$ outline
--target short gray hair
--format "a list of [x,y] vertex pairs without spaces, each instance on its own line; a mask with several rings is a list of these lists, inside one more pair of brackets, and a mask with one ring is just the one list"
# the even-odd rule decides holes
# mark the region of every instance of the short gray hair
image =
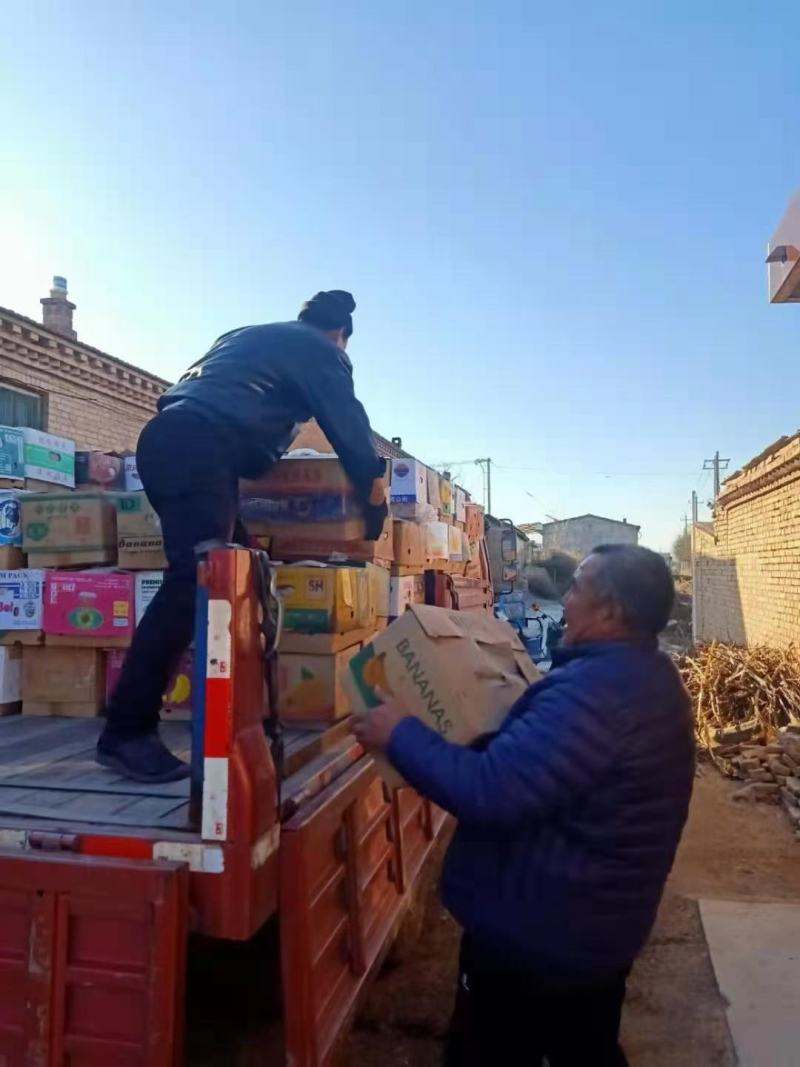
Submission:
[[591,554],[602,560],[602,564],[590,578],[592,589],[599,598],[617,604],[625,622],[633,632],[656,636],[665,628],[671,614],[675,594],[674,581],[665,560],[657,553],[641,546],[622,544],[603,544],[594,548]]

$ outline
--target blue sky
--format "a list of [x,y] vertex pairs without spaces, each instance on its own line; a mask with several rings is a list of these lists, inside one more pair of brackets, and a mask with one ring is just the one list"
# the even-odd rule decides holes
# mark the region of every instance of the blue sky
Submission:
[[6,47],[0,74],[4,142],[0,172],[0,303],[36,318],[52,273],[67,275],[82,339],[166,377],[175,377],[223,331],[247,323],[294,317],[301,302],[318,288],[349,287],[359,301],[352,348],[357,388],[377,428],[431,464],[449,460],[467,486],[480,493],[479,455],[495,460],[493,511],[521,522],[592,511],[639,522],[645,544],[666,548],[680,527],[692,488],[710,494],[701,462],[718,448],[737,465],[798,425],[800,308],[768,305],[764,247],[800,177],[800,11],[739,2],[598,3],[333,3],[43,2],[4,4]]

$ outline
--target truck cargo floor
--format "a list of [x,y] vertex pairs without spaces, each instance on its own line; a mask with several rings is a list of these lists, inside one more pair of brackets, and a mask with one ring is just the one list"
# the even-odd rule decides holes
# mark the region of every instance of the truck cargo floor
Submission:
[[[188,830],[189,780],[157,785],[138,783],[94,763],[94,748],[104,721],[99,719],[42,718],[16,715],[0,718],[0,815],[54,819],[61,823],[83,822],[174,830]],[[186,723],[169,723],[161,725],[161,735],[165,742],[181,759],[189,760],[191,739],[190,726]]]

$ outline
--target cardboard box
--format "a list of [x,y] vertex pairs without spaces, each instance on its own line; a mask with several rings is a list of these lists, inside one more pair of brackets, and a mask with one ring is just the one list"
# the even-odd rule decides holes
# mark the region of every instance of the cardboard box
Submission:
[[466,518],[466,493],[460,486],[454,486],[454,516],[457,522],[464,523]]
[[22,498],[21,509],[23,533],[23,548],[33,566],[59,567],[112,564],[116,562],[117,554],[116,513],[112,497],[99,492],[67,493],[30,494]]
[[117,561],[120,568],[130,570],[144,570],[148,571],[164,569],[168,563],[165,556],[160,521],[156,512],[148,500],[144,491],[116,494]]
[[288,630],[310,633],[330,632],[341,633],[367,626],[375,613],[371,611],[369,575],[366,568],[340,565],[322,564],[291,565],[277,567],[276,581],[284,606],[284,627]]
[[0,546],[14,546],[21,549],[22,538],[21,501],[23,497],[22,491],[12,490],[0,490]]
[[440,480],[440,497],[441,503],[439,511],[442,517],[453,517],[454,511],[453,486],[450,480],[443,477]]
[[299,495],[353,494],[353,487],[339,458],[333,453],[315,453],[309,450],[298,450],[287,454],[262,478],[242,481],[240,487],[242,496],[267,497]]
[[[189,721],[192,717],[194,673],[194,653],[188,649],[182,656],[177,668],[173,673],[163,698],[161,713],[161,721]],[[107,704],[112,695],[120,676],[127,652],[122,649],[114,649],[106,653],[105,698]]]
[[43,623],[43,606],[45,575],[43,570],[18,569],[0,571],[0,631],[41,631]]
[[159,570],[136,573],[135,578],[134,605],[135,609],[135,625],[138,626],[147,608],[163,583],[163,571]]
[[418,459],[403,459],[392,460],[391,495],[391,504],[428,504],[427,475],[427,469]]
[[425,549],[426,555],[430,560],[449,561],[449,532],[450,528],[446,523],[438,521],[425,524],[422,528],[425,539]]
[[414,604],[425,604],[425,580],[423,574],[404,576],[392,576],[390,580],[390,596],[388,617],[395,617],[404,613],[407,608]]
[[123,456],[124,478],[124,488],[126,492],[143,491],[144,488],[138,473],[137,462],[135,455],[128,454]]
[[426,605],[412,605],[383,632],[379,634],[350,661],[342,679],[356,713],[366,714],[381,703],[376,690],[395,696],[405,708],[450,742],[466,745],[486,733],[497,729],[515,702],[540,675],[515,632],[508,624],[483,613],[453,611]]
[[22,650],[18,647],[0,647],[0,716],[14,714],[20,711],[20,704],[22,697]]
[[299,539],[279,534],[273,538],[269,551],[272,559],[281,561],[294,560],[316,560],[334,562],[363,562],[382,561],[390,564],[394,558],[393,526],[391,517],[386,520],[380,538],[375,541],[340,541],[306,537]]
[[352,659],[359,653],[361,646],[355,645],[338,653],[321,655],[290,653],[281,653],[279,660],[279,711],[281,719],[286,722],[323,723],[336,721],[351,713],[350,697],[342,685],[342,677]]
[[104,655],[95,648],[57,648],[44,646],[39,648],[24,647],[22,658],[22,714],[79,717],[94,717],[102,710],[104,698]]
[[77,488],[101,488],[107,490],[123,490],[125,486],[125,475],[123,458],[115,453],[105,453],[97,451],[86,451],[80,450],[75,452],[75,482]]
[[478,542],[484,538],[484,511],[481,506],[473,503],[468,503],[465,507],[465,528],[470,542]]
[[118,572],[91,571],[77,572],[52,572],[47,575],[45,586],[44,621],[43,627],[48,643],[51,636],[62,639],[58,644],[70,643],[79,647],[88,640],[100,647],[124,646],[129,644],[134,630],[134,581],[132,575]]
[[342,651],[370,640],[374,635],[375,630],[371,627],[366,627],[340,634],[324,633],[308,634],[282,630],[279,643],[279,652],[312,655],[328,655]]
[[252,534],[305,540],[350,542],[364,540],[364,523],[360,507],[343,466],[337,456],[304,450],[289,453],[262,479],[241,482],[241,517]]
[[241,518],[251,533],[299,538],[314,536],[318,539],[345,540],[362,540],[364,536],[364,522],[359,504],[350,493],[331,493],[268,497],[243,497],[240,506]]
[[25,476],[24,447],[24,437],[22,429],[0,426],[0,478],[14,482],[21,482]]
[[376,618],[387,618],[391,614],[390,607],[390,571],[383,567],[372,564],[366,564],[370,589],[370,622]]
[[10,570],[21,569],[26,566],[27,559],[20,547],[7,545],[0,545],[0,570]]
[[424,567],[427,558],[424,527],[404,520],[397,519],[393,521],[394,561],[398,566],[417,567]]
[[448,526],[448,544],[449,560],[452,562],[459,562],[463,561],[462,544],[462,532],[457,526]]
[[438,471],[428,467],[427,472],[427,499],[429,504],[438,511],[441,507],[440,486],[441,477]]
[[258,543],[268,540],[282,539],[299,541],[307,538],[312,528],[317,542],[350,542],[363,541],[365,532],[365,524],[362,516],[338,520],[314,523],[313,528],[305,521],[275,523],[265,516],[268,509],[261,508],[262,502],[253,498],[242,502],[240,514],[248,532]]
[[71,489],[75,487],[75,446],[74,441],[23,426],[25,477]]

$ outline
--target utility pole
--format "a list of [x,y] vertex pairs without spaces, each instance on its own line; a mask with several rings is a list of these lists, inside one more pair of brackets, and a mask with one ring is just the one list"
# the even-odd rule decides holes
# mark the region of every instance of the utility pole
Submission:
[[491,514],[492,503],[491,502],[491,458],[480,458],[475,460],[475,463],[485,470],[486,486],[486,508],[487,514]]
[[727,458],[721,458],[718,449],[713,458],[704,460],[703,469],[706,470],[713,469],[714,473],[714,500],[715,502],[720,492],[720,469],[727,470],[730,460]]
[[696,574],[696,526],[698,519],[698,503],[697,492],[692,490],[692,514],[691,555],[692,600],[691,609],[692,642],[696,644],[698,633],[698,629],[697,610],[698,604]]

